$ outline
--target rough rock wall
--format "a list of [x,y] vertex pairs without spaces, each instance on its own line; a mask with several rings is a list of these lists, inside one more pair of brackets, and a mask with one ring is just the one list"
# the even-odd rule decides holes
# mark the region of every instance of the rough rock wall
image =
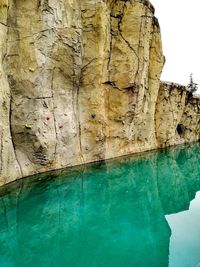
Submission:
[[[0,166],[0,184],[6,183],[17,178],[40,172],[123,155],[152,149],[165,145],[176,144],[172,133],[168,134],[161,115],[167,111],[168,102],[160,103],[165,90],[160,83],[160,76],[164,61],[159,25],[157,20],[154,16],[154,9],[149,1],[143,0],[116,1],[90,0],[36,0],[0,0],[0,72],[0,110],[1,114],[0,125],[0,143],[1,147]],[[194,108],[190,99],[185,110],[184,94],[183,92],[180,101],[181,108],[184,112],[181,119],[181,112],[174,106],[180,97],[171,98],[172,104],[170,108],[177,110],[177,121],[170,115],[164,118],[174,126],[182,120],[181,124],[185,125],[185,132],[181,135],[182,141],[192,141],[190,132],[196,131],[196,137],[199,133],[199,126],[193,126],[193,120],[199,125],[197,108],[199,100],[191,100],[196,103]],[[196,115],[195,119],[189,120],[191,113]]]
[[161,82],[156,107],[156,134],[158,145],[159,147],[163,147],[178,144],[192,142],[200,140],[200,97],[194,96],[187,92],[185,86],[173,83]]
[[11,124],[11,107],[10,103],[11,95],[10,88],[8,82],[7,75],[4,70],[3,63],[6,55],[7,41],[7,20],[8,0],[1,0],[0,5],[0,184],[4,184],[21,176],[19,165],[17,161],[16,156],[15,146],[12,139],[10,130]]
[[187,95],[184,111],[184,112],[178,126],[177,131],[179,135],[181,143],[188,142],[192,142],[200,140],[200,97],[198,96],[191,97],[190,95]]
[[84,162],[118,156],[150,149],[156,145],[154,118],[156,101],[159,88],[159,79],[163,64],[163,59],[159,26],[157,21],[153,14],[154,10],[150,3],[146,1],[109,1],[108,3],[99,1],[94,5],[94,1],[82,1],[83,47],[83,65],[80,84],[79,95],[79,109],[82,153]]

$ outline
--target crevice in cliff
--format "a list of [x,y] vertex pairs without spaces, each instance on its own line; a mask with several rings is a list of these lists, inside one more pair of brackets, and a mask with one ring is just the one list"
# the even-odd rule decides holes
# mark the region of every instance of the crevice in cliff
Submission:
[[7,27],[7,24],[2,22],[0,22],[0,24],[4,26],[5,27]]
[[[121,27],[122,21],[124,14],[124,13],[126,6],[126,2],[125,2],[123,10],[122,16],[119,22],[118,23],[118,27],[121,38],[123,39],[128,46],[133,52],[137,59],[137,71],[136,71],[134,79],[135,83],[135,89],[138,89],[136,85],[137,81],[137,78],[139,70],[139,46],[138,44],[138,49],[137,53],[136,51],[131,45],[128,40],[125,40],[127,39],[123,36]],[[140,27],[139,38],[139,43],[140,41],[141,31],[142,23],[141,21]]]
[[[138,64],[134,79],[135,81],[138,74],[139,68],[139,55],[136,51],[132,46],[128,40],[124,37],[123,31],[121,27],[126,9],[127,9],[127,2],[131,2],[128,0],[126,0],[121,2],[123,2],[121,9],[118,14],[115,14],[115,5],[116,1],[112,2],[110,16],[110,47],[109,51],[107,67],[108,73],[108,82],[115,83],[112,81],[110,81],[110,63],[112,55],[113,43],[113,38],[119,36],[127,46],[133,53],[137,59],[137,64]],[[117,20],[117,29],[113,28],[112,23],[112,19]],[[134,87],[136,90],[137,88],[136,83],[135,82]],[[112,88],[116,88],[115,84]],[[131,85],[130,87],[133,89],[133,88]]]
[[46,99],[51,99],[54,97],[50,96],[44,96],[32,97],[28,97],[27,95],[27,99],[32,100],[39,100],[43,99],[41,100]]
[[79,102],[80,86],[80,82],[78,86],[77,85],[76,96],[76,106],[77,120],[78,130],[77,128],[78,132],[78,139],[80,152],[80,156],[82,160],[83,163],[84,161],[82,146],[82,132],[80,118],[80,113]]
[[9,120],[10,130],[11,142],[12,144],[15,157],[16,160],[19,167],[21,178],[23,175],[23,173],[21,165],[19,160],[17,156],[16,150],[16,146],[14,140],[12,128],[12,100],[13,102],[12,97],[10,94],[10,100],[9,115]]
[[[152,76],[151,64],[154,62],[151,62],[151,58],[153,51],[153,49],[156,49],[154,42],[155,29],[153,21],[152,20],[152,24],[151,29],[152,29],[151,34],[151,38],[149,44],[149,55],[148,59],[149,63],[148,70],[148,86],[150,86],[150,81],[158,81],[158,78],[156,79],[153,77]],[[160,85],[159,83],[158,88],[158,89],[156,93],[154,105],[154,110],[152,115],[153,117],[153,122],[155,142],[158,143],[157,125],[156,115],[157,111],[157,104],[159,95]],[[153,20],[153,16],[149,19]],[[145,13],[145,18],[148,17]]]
[[124,91],[122,90],[127,88],[122,88],[122,89],[117,86],[116,85],[114,81],[107,81],[102,83],[102,84],[108,85],[115,89],[119,90],[120,91]]
[[138,55],[135,50],[131,45],[129,41],[123,36],[123,32],[121,28],[121,26],[123,19],[125,11],[125,10],[127,7],[126,3],[129,1],[124,1],[124,5],[123,5],[121,13],[116,16],[112,16],[112,17],[117,19],[118,21],[118,31],[121,37],[125,42],[129,48],[129,49],[133,51],[136,57],[138,58]]
[[122,31],[118,31],[120,32],[120,35],[130,49],[134,52],[135,56],[139,59],[139,57],[135,50],[131,45],[128,40],[125,39],[122,33]]
[[[143,30],[145,29],[143,19],[146,18],[147,14],[147,9],[145,9],[145,15],[141,16],[139,29],[139,33],[138,34],[139,38],[138,42],[137,51],[132,47],[132,49],[137,59],[137,68],[135,73],[134,80],[135,81],[133,86],[131,86],[130,91],[132,95],[132,99],[131,103],[132,107],[132,115],[130,126],[134,125],[136,120],[139,113],[144,112],[144,106],[146,101],[146,97],[145,92],[146,88],[144,84],[143,86],[145,87],[143,92],[142,84],[139,84],[140,76],[142,74],[143,68],[141,71],[140,67],[143,63],[143,67],[144,67],[144,63],[142,62],[141,64],[140,59],[141,58],[140,54],[144,55],[140,52],[141,48],[144,50],[144,48],[141,44]],[[138,99],[140,95],[140,91],[141,92],[143,93],[142,100],[142,104],[140,105],[136,104],[139,102]],[[121,23],[120,25],[119,24],[121,30]],[[123,39],[126,41],[127,41],[125,38]]]
[[110,12],[109,23],[109,30],[110,34],[109,39],[110,37],[109,42],[109,47],[108,58],[107,67],[108,75],[108,79],[110,79],[110,64],[111,60],[112,52],[113,39],[111,38],[113,38],[112,31],[111,18],[111,14]]
[[51,95],[53,107],[53,112],[52,110],[53,115],[54,125],[54,129],[56,137],[56,141],[54,154],[56,157],[57,152],[58,138],[58,134],[56,124],[55,108],[54,99],[54,90],[53,86],[54,76],[54,72],[56,68],[55,66],[52,71],[51,84]]
[[176,130],[175,120],[176,122],[174,114],[174,110],[171,102],[171,97],[170,93],[168,99],[171,109],[169,112],[171,112],[173,120],[174,127]]
[[[83,163],[84,161],[82,146],[82,132],[80,118],[80,108],[79,104],[80,92],[80,88],[81,80],[83,73],[91,63],[95,61],[98,58],[94,58],[91,60],[84,66],[80,69],[79,79],[76,78],[78,78],[76,73],[75,72],[77,65],[76,65],[74,57],[73,58],[73,93],[75,90],[76,94],[73,94],[73,102],[76,103],[72,105],[75,106],[74,112],[76,119],[77,123],[78,141],[79,143],[80,157],[82,160]],[[81,61],[83,57],[82,55],[82,51],[80,51],[81,57]]]
[[96,58],[94,58],[92,59],[81,68],[81,72],[84,72],[90,64],[96,60],[98,59]]

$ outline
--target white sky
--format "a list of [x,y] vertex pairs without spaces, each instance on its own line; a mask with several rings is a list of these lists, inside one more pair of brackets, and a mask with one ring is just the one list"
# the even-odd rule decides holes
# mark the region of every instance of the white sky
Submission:
[[[163,51],[166,58],[166,61],[161,78],[162,80],[180,83],[186,85],[189,83],[189,77],[190,73],[193,73],[194,82],[200,84],[200,33],[199,29],[200,25],[200,0],[150,0],[154,6],[156,11],[156,16],[159,20],[161,30],[163,45]],[[198,92],[200,93],[200,88]]]

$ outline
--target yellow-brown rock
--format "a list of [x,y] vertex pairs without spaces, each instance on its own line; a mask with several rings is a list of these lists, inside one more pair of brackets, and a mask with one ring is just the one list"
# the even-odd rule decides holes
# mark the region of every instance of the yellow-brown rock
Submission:
[[68,1],[47,0],[27,1],[0,0],[0,110],[1,114],[0,125],[0,185],[4,184],[21,177],[46,171],[153,149],[164,146],[199,140],[199,98],[189,98],[184,87],[160,84],[160,77],[164,62],[159,24],[154,15],[154,7],[146,0],[113,1],[109,0],[72,0]]
[[178,84],[163,82],[161,82],[156,107],[156,134],[158,145],[159,147],[163,147],[173,145],[185,143],[198,141],[200,138],[200,98],[197,96],[193,96],[187,92],[186,87]]

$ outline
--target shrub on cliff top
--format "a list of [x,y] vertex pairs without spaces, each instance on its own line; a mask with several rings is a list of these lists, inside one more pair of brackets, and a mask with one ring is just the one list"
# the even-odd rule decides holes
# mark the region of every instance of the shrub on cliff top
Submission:
[[194,83],[193,78],[193,74],[190,74],[190,83],[186,86],[188,87],[186,87],[189,92],[193,94],[195,92],[198,90],[198,84],[196,83]]

